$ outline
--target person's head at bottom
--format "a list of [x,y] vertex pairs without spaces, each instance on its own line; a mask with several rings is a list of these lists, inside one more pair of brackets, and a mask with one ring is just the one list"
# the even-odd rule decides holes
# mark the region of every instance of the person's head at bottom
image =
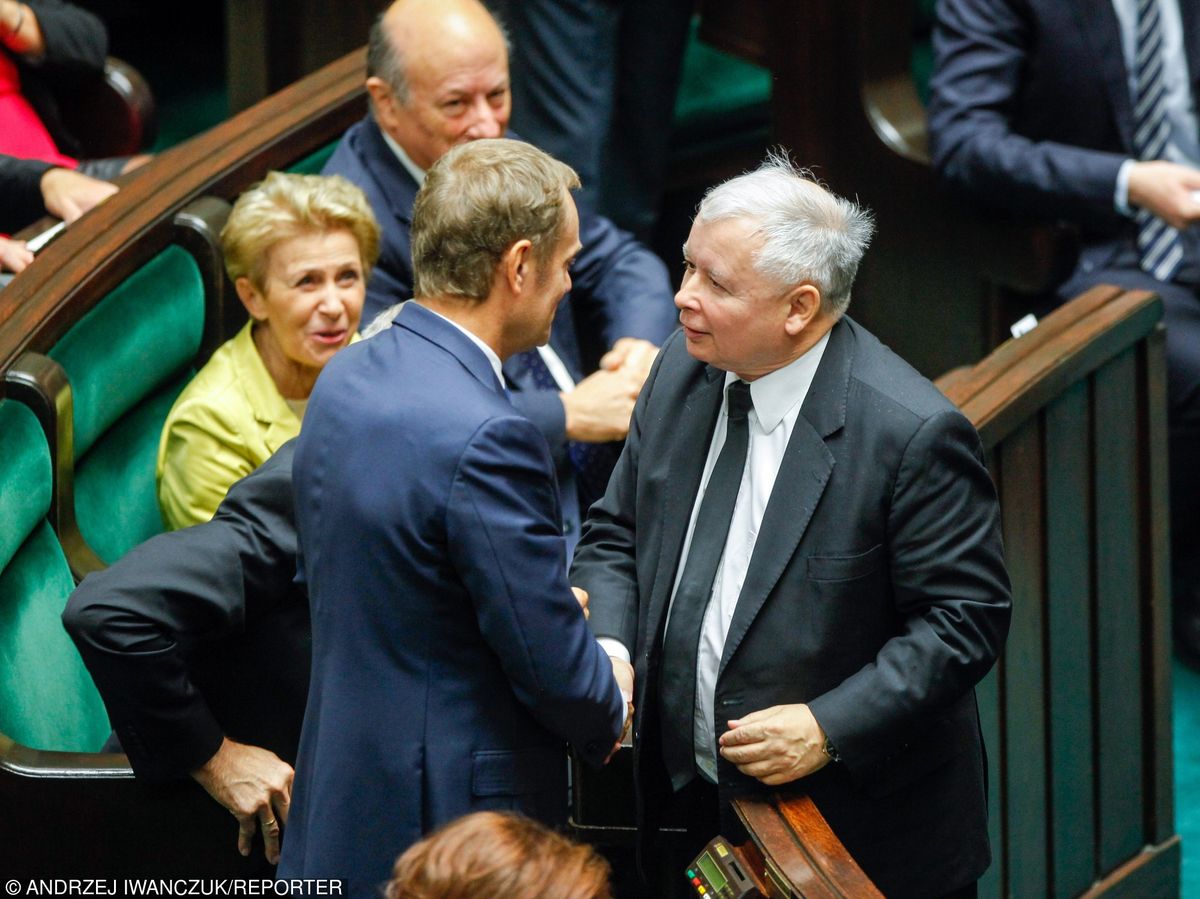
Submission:
[[481,899],[500,896],[509,899],[611,899],[608,863],[589,846],[573,842],[531,819],[509,812],[476,812],[455,820],[409,848],[397,860],[386,893],[387,899]]

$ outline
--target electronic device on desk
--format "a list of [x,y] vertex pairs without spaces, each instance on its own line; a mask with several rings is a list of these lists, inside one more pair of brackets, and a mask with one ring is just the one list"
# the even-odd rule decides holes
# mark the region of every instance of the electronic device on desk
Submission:
[[883,899],[882,895],[838,839],[809,796],[776,795],[764,798],[742,798],[734,801],[734,808],[751,839],[741,846],[734,846],[721,835],[711,840],[686,871],[696,895],[709,899],[840,899]]
[[724,837],[718,836],[709,842],[699,856],[690,864],[687,874],[697,894],[714,899],[757,899],[766,895],[777,895],[788,896],[786,892],[779,894],[765,894],[747,872],[751,870],[742,848],[732,846]]

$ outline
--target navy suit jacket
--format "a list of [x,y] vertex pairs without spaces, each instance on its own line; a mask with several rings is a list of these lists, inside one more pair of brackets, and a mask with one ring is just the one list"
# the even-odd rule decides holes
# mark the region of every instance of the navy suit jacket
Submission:
[[549,822],[562,821],[566,811],[566,742],[591,763],[600,763],[619,736],[624,706],[606,655],[591,635],[568,585],[551,459],[540,433],[508,401],[484,353],[454,326],[419,304],[409,303],[389,330],[345,349],[326,366],[309,401],[293,467],[301,576],[308,584],[313,628],[313,664],[291,808],[279,871],[281,877],[348,877],[351,895],[369,896],[387,878],[396,856],[430,829],[476,809],[514,809]]
[[[660,345],[678,324],[666,266],[653,252],[603,217],[580,211],[580,252],[571,268],[572,291],[559,306],[549,342],[576,382],[597,369],[601,357],[619,337],[638,337]],[[371,115],[349,129],[323,169],[324,174],[340,174],[363,189],[382,227],[381,255],[369,281],[363,321],[368,324],[379,312],[413,295],[410,231],[412,210],[418,186],[388,145]],[[563,526],[571,549],[577,539],[581,517],[572,468],[567,455],[564,411],[556,390],[539,390],[515,359],[504,368],[514,405],[539,427],[553,453],[563,506]]]
[[[983,757],[973,687],[992,665],[1007,633],[1011,592],[1002,557],[997,500],[974,429],[940,392],[851,319],[836,323],[782,460],[725,643],[713,702],[717,737],[731,720],[777,704],[807,703],[844,760],[789,786],[810,793],[838,836],[887,896],[937,896],[977,880],[989,863]],[[591,626],[598,635],[618,639],[631,650],[636,672],[634,757],[643,834],[651,832],[670,786],[662,760],[657,714],[663,626],[685,534],[723,395],[724,373],[691,358],[681,337],[673,337],[663,349],[637,404],[629,437],[606,494],[591,510],[572,568],[572,581],[591,592]],[[766,788],[720,758],[717,771],[726,827],[729,799]]]
[[[1135,224],[1115,211],[1113,201],[1118,169],[1124,160],[1133,157],[1133,115],[1118,22],[1110,0],[941,0],[934,40],[936,67],[931,84],[929,123],[933,163],[940,176],[953,187],[1020,215],[1072,222],[1083,229],[1085,270],[1104,267],[1119,248],[1133,246]],[[1180,2],[1187,59],[1200,60],[1200,3]],[[1191,65],[1192,95],[1200,97],[1200,66]]]

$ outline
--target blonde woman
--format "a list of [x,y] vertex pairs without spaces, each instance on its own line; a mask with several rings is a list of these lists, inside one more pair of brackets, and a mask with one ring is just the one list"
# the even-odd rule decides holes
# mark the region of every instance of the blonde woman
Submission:
[[159,504],[166,527],[174,529],[209,520],[231,485],[266,460],[280,445],[298,434],[309,394],[322,368],[336,352],[356,338],[368,277],[379,251],[379,228],[362,191],[341,177],[273,173],[239,197],[221,234],[226,269],[251,319],[236,336],[221,346],[178,398],[164,425],[157,466]]

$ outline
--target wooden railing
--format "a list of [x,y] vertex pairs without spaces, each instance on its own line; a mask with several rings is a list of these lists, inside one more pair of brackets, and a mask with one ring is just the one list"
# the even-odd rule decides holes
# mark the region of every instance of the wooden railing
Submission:
[[1161,300],[1149,294],[1100,286],[1059,309],[1028,335],[1003,345],[976,367],[943,378],[943,389],[967,414],[981,435],[1001,501],[1007,562],[1014,589],[1014,617],[1004,656],[977,692],[990,766],[990,825],[995,862],[981,887],[981,896],[1178,895],[1180,852],[1173,811],[1166,471],[1166,411]]

